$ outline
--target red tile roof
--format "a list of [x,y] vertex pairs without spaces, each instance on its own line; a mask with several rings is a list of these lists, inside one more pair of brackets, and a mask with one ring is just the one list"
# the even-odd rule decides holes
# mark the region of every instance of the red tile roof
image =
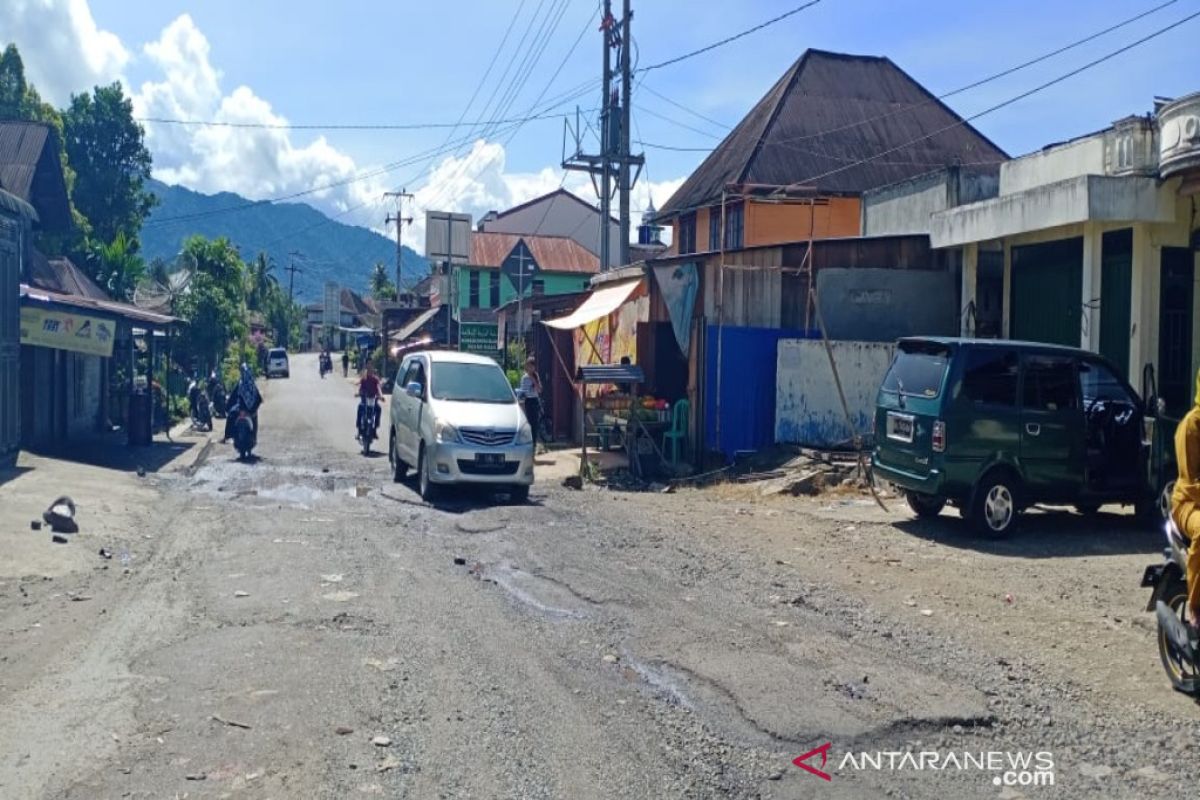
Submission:
[[540,236],[487,232],[472,232],[470,265],[487,268],[500,268],[519,241],[523,239],[542,271],[593,274],[599,271],[599,261],[597,257],[573,239],[555,236]]

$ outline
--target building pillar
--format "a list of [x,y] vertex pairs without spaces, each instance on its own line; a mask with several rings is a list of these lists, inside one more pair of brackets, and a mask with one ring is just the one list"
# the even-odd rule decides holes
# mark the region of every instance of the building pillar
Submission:
[[960,320],[960,335],[967,337],[975,337],[977,328],[976,306],[979,245],[973,242],[968,244],[963,248],[961,268],[961,297]]
[[1160,282],[1160,270],[1151,241],[1149,226],[1143,223],[1137,223],[1133,225],[1130,358],[1128,379],[1132,385],[1140,387],[1144,364],[1157,362],[1158,332],[1158,298]]
[[1082,262],[1082,278],[1080,348],[1098,353],[1100,344],[1100,327],[1102,310],[1100,306],[1102,270],[1102,233],[1098,224],[1089,222],[1084,225]]
[[1002,338],[1011,338],[1011,326],[1010,322],[1011,304],[1010,300],[1011,290],[1012,253],[1009,239],[1004,239],[1003,244],[1003,276],[1002,309]]

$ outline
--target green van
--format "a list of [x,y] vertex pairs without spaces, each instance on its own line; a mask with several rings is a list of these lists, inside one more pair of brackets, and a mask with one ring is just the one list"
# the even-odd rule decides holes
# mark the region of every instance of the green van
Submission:
[[1023,510],[1033,504],[1072,505],[1087,514],[1108,503],[1132,504],[1148,518],[1163,513],[1168,481],[1174,479],[1173,449],[1169,441],[1175,427],[1165,420],[1156,425],[1160,404],[1144,402],[1110,363],[1094,352],[1031,342],[924,337],[902,339],[878,393],[872,461],[875,475],[903,489],[910,507],[920,516],[937,516],[948,502],[984,534],[999,537],[1011,532]]

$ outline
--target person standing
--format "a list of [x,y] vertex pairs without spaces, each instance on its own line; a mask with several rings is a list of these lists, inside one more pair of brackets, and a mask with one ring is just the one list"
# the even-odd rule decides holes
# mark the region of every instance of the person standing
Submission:
[[348,370],[350,361],[350,357],[348,351],[344,350],[341,358],[343,369],[343,376],[348,378]]
[[518,393],[522,399],[526,418],[532,430],[534,448],[536,453],[538,442],[538,437],[541,415],[541,402],[542,386],[540,378],[536,370],[536,360],[531,356],[526,359],[524,372],[519,382]]

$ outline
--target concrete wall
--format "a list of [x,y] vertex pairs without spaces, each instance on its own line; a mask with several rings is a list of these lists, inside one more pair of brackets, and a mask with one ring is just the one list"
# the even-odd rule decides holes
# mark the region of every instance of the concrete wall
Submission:
[[954,274],[942,271],[872,268],[850,269],[831,268],[819,270],[817,277],[818,297],[828,336],[832,339],[858,341],[891,342],[903,336],[918,335],[957,335],[959,330],[959,310],[957,306],[957,287]]
[[103,389],[102,382],[102,367],[100,357],[67,352],[64,356],[66,364],[66,379],[64,389],[66,393],[66,423],[68,438],[95,432],[97,428]]
[[1037,187],[1085,175],[1105,175],[1105,144],[1103,135],[1098,135],[1060,145],[1006,162],[1001,166],[999,191],[1001,196],[1024,191]]
[[776,409],[776,441],[822,448],[844,446],[855,434],[862,435],[871,432],[877,392],[894,354],[895,344],[857,341],[835,341],[830,343],[854,428],[848,426],[824,345],[820,340],[783,339],[779,342],[777,354]]
[[[571,238],[594,254],[599,255],[600,247],[600,215],[597,211],[569,198],[557,194],[500,218],[481,222],[483,231],[517,234],[562,236]],[[614,265],[618,259],[620,240],[620,231],[617,222],[612,222],[609,229],[610,247]]]
[[916,177],[912,179],[865,193],[863,197],[862,228],[864,236],[923,234],[930,232],[930,215],[958,205],[978,202],[996,197],[999,185],[998,172],[994,169],[947,168]]

